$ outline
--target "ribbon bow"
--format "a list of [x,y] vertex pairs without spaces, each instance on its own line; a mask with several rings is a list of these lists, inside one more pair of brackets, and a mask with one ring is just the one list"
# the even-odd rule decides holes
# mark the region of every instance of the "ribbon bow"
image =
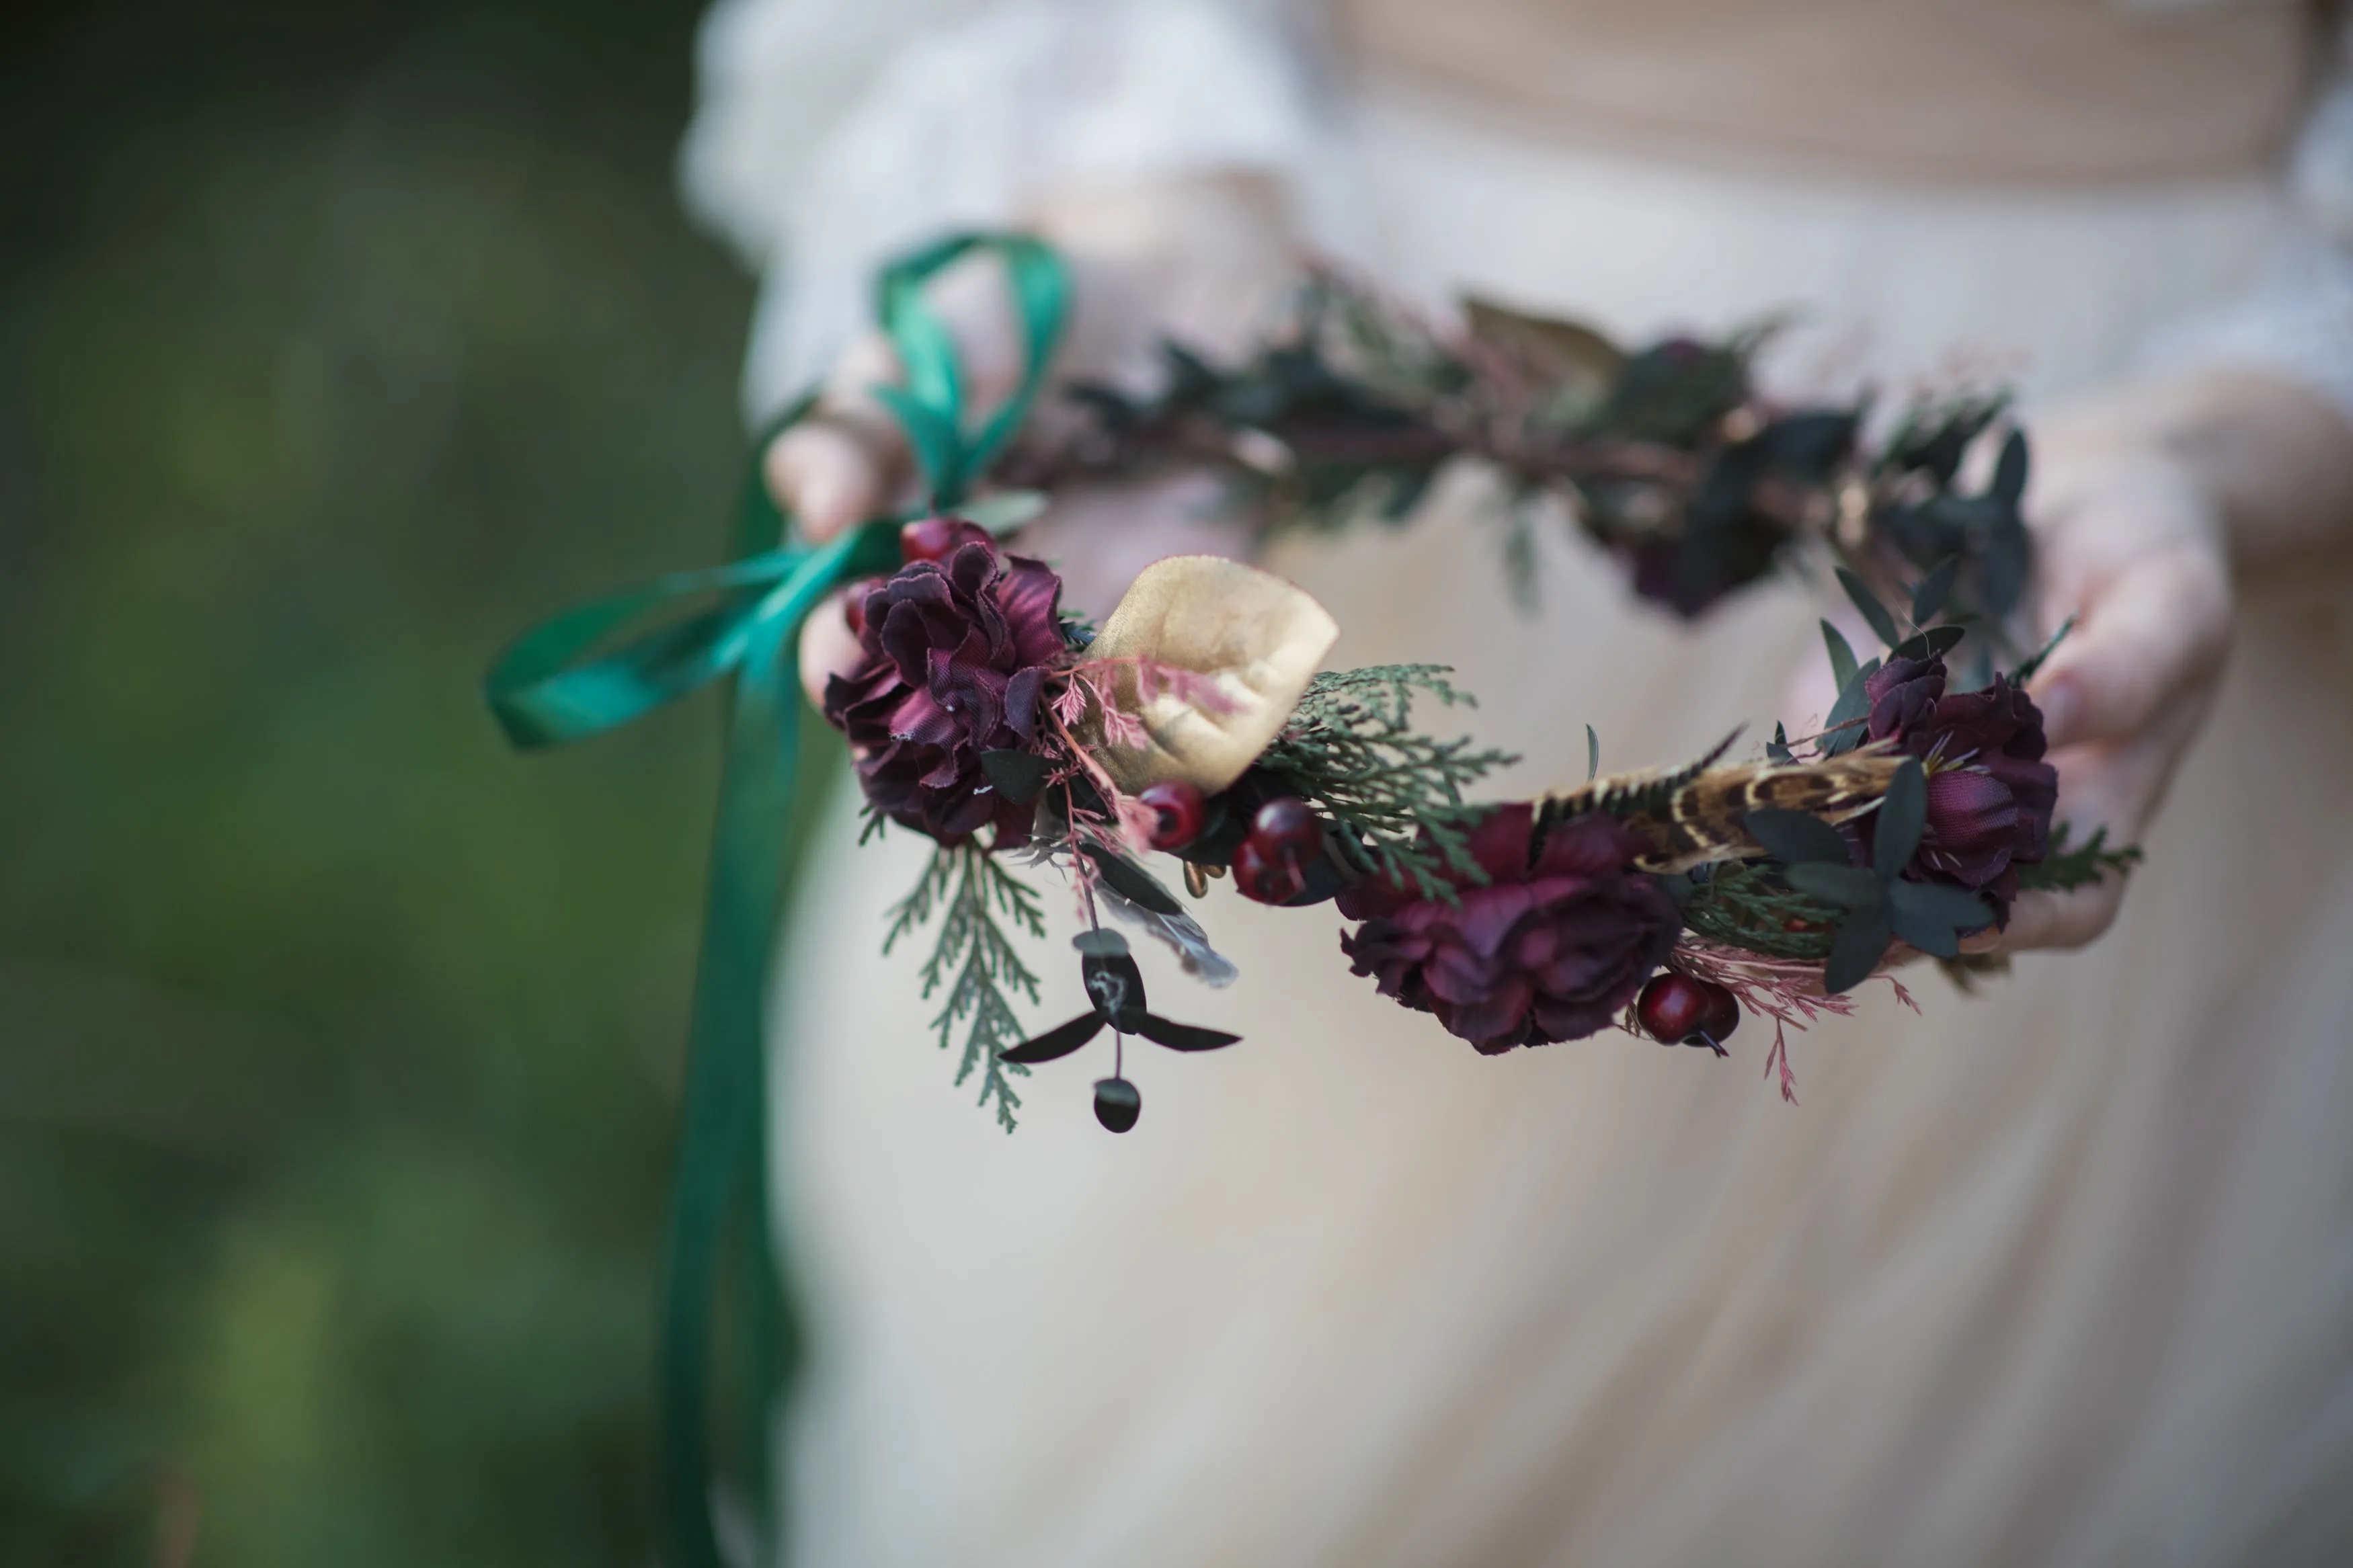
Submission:
[[[765,493],[759,459],[774,437],[811,413],[814,393],[797,401],[755,444],[738,525],[738,559],[717,568],[680,573],[563,612],[520,636],[491,665],[484,696],[511,743],[526,751],[565,744],[619,727],[722,679],[733,681],[691,1014],[687,1074],[665,1250],[660,1364],[667,1527],[680,1568],[720,1568],[710,1503],[714,1468],[709,1405],[713,1313],[732,1234],[741,1252],[755,1386],[745,1450],[758,1470],[750,1493],[762,1501],[762,1558],[780,1549],[769,1405],[789,1384],[801,1348],[766,1202],[769,1139],[763,1032],[767,976],[791,878],[793,807],[809,780],[800,744],[802,705],[795,676],[797,633],[808,612],[840,583],[898,569],[900,516],[870,519],[821,546],[790,543],[790,522]],[[1068,315],[1068,270],[1050,247],[1024,236],[972,234],[947,237],[886,267],[879,280],[878,320],[898,353],[905,384],[874,389],[902,426],[936,510],[957,506],[1019,428],[1037,398]],[[976,251],[1003,263],[1022,330],[1026,369],[1014,393],[986,419],[970,416],[953,338],[923,298],[924,284],[943,268]],[[600,657],[590,653],[636,625],[672,616]],[[715,601],[681,617],[674,613],[704,598]]]

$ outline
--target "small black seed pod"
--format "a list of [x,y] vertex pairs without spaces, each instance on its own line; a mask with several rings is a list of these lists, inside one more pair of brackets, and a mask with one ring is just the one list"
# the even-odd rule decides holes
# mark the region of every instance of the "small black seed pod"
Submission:
[[1133,1083],[1122,1078],[1115,1077],[1098,1080],[1094,1086],[1094,1110],[1099,1122],[1107,1130],[1115,1133],[1124,1133],[1134,1126],[1140,1115],[1140,1094]]

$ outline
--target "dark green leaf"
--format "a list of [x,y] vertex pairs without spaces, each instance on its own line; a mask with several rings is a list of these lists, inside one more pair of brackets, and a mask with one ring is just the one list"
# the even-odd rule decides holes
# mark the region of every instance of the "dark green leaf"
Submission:
[[1851,860],[1845,841],[1834,827],[1806,813],[1777,808],[1761,808],[1748,812],[1744,821],[1748,833],[1778,858],[1792,868],[1811,862],[1844,866]]
[[1099,1015],[1124,1029],[1125,1015],[1148,1005],[1140,972],[1131,957],[1125,956],[1086,956],[1082,959],[1082,973],[1085,988]]
[[1790,886],[1799,891],[1831,903],[1859,909],[1880,902],[1884,896],[1882,883],[1873,871],[1862,868],[1821,862],[1810,862],[1788,866],[1784,874]]
[[1900,640],[1897,627],[1892,614],[1862,581],[1844,566],[1835,568],[1837,576],[1848,595],[1883,644],[1891,647]]
[[1130,1031],[1174,1050],[1190,1052],[1214,1050],[1237,1042],[1241,1037],[1238,1035],[1180,1024],[1149,1013],[1135,1013],[1128,1020]]
[[1820,624],[1831,668],[1835,688],[1842,692],[1852,681],[1858,668],[1856,658],[1843,635],[1827,619],[1822,619]]
[[1784,725],[1777,721],[1773,737],[1767,743],[1765,748],[1768,760],[1778,764],[1788,764],[1794,759],[1788,745]]
[[1903,658],[1921,659],[1948,652],[1965,638],[1968,630],[1959,625],[1947,625],[1931,628],[1906,639],[1891,651],[1890,658]]
[[1865,738],[1865,730],[1861,721],[1868,717],[1871,702],[1867,681],[1881,668],[1881,661],[1875,657],[1861,666],[1841,692],[1825,722],[1827,729],[1820,744],[1826,754],[1837,755],[1852,749]]
[[1052,766],[1045,758],[1030,752],[1010,748],[980,752],[979,762],[993,788],[1007,798],[1019,805],[1033,800],[1043,786]]
[[2028,480],[2030,454],[2022,431],[2013,430],[2003,444],[1989,492],[2014,509],[2021,501]]
[[1082,955],[1095,957],[1110,957],[1127,956],[1131,952],[1130,944],[1119,931],[1103,928],[1097,928],[1079,934],[1072,939],[1072,945]]
[[1073,1053],[1089,1042],[1104,1027],[1105,1020],[1099,1013],[1087,1013],[1019,1045],[998,1052],[999,1058],[1005,1062],[1031,1066],[1051,1061]]
[[1850,990],[1868,978],[1884,954],[1892,935],[1890,914],[1885,903],[1858,909],[1841,924],[1824,966],[1824,989],[1834,995]]
[[1892,777],[1878,809],[1874,828],[1873,862],[1881,878],[1894,879],[1909,864],[1918,846],[1925,824],[1926,795],[1925,773],[1917,758],[1906,758]]
[[1924,626],[1942,610],[1957,580],[1962,559],[1957,554],[1947,557],[1930,571],[1914,589],[1911,615],[1913,624]]
[[1588,747],[1588,778],[1589,783],[1598,773],[1599,749],[1598,734],[1589,723],[1585,726]]
[[1106,886],[1142,908],[1163,915],[1182,913],[1182,906],[1167,888],[1134,862],[1099,845],[1088,844],[1082,847],[1095,863]]
[[1754,441],[1763,457],[1773,465],[1816,482],[1823,481],[1852,450],[1859,418],[1853,413],[1824,411],[1794,415],[1774,420],[1760,431]]
[[1942,958],[1955,955],[1958,937],[1987,928],[1994,921],[1991,909],[1980,896],[1950,885],[1897,879],[1890,888],[1895,932],[1919,950]]
[[2023,686],[2031,680],[2072,630],[2075,623],[2075,617],[2070,615],[2039,650],[2020,665],[2010,678],[2012,685]]
[[2021,521],[2013,512],[1989,527],[1989,539],[1978,561],[1978,590],[1981,610],[1995,619],[2006,616],[2016,606],[2031,570],[2031,545]]

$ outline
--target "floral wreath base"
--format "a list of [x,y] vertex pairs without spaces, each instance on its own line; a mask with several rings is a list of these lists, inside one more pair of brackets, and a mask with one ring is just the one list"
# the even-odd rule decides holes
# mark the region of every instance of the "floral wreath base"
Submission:
[[[1224,370],[1171,344],[1166,388],[1149,400],[1087,385],[1071,391],[1083,417],[1050,442],[1028,424],[1068,312],[1067,272],[1048,247],[1019,235],[950,237],[883,270],[878,312],[905,374],[875,393],[900,419],[931,495],[918,514],[873,519],[819,546],[796,542],[752,466],[732,562],[567,610],[518,638],[489,673],[489,705],[518,747],[559,745],[613,729],[715,681],[732,689],[665,1268],[663,1387],[673,1553],[696,1568],[720,1561],[709,1510],[711,1331],[729,1246],[770,1262],[763,1018],[804,768],[794,650],[803,621],[839,589],[861,655],[825,692],[824,716],[846,736],[871,818],[928,835],[937,852],[891,921],[885,949],[935,922],[921,989],[945,994],[934,1025],[1008,1131],[1019,1102],[1012,1079],[1113,1034],[1113,1072],[1094,1084],[1095,1115],[1114,1132],[1137,1123],[1142,1096],[1124,1068],[1129,1036],[1182,1053],[1224,1048],[1238,1038],[1155,1012],[1117,921],[1169,946],[1190,975],[1219,985],[1234,971],[1147,859],[1172,854],[1194,898],[1219,879],[1269,905],[1337,903],[1352,972],[1486,1055],[1620,1029],[1723,1053],[1746,1012],[1775,1023],[1766,1069],[1794,1100],[1786,1030],[1852,1007],[1852,990],[1892,963],[1915,951],[1968,973],[1962,939],[2003,922],[2021,890],[2080,887],[2126,870],[2138,854],[2052,826],[2057,782],[2026,682],[2051,648],[2018,649],[2004,632],[2030,577],[2023,437],[2010,431],[1984,490],[1959,487],[1964,453],[2000,421],[2000,395],[1918,403],[1866,447],[1864,406],[1788,408],[1758,393],[1749,367],[1765,333],[1625,351],[1588,328],[1469,302],[1461,329],[1440,329],[1330,273],[1310,278],[1293,321],[1244,364]],[[1404,518],[1443,464],[1478,460],[1506,481],[1506,548],[1525,582],[1533,520],[1553,503],[1626,563],[1633,592],[1687,616],[1772,571],[1831,568],[1884,650],[1865,660],[1824,620],[1838,700],[1816,734],[1773,733],[1756,761],[1726,761],[1736,736],[1687,766],[1603,776],[1590,730],[1587,780],[1526,801],[1477,805],[1464,792],[1514,757],[1417,730],[1414,705],[1469,703],[1436,665],[1322,671],[1339,628],[1318,603],[1281,578],[1219,557],[1172,557],[1145,570],[1098,631],[1061,612],[1060,578],[1018,549],[1018,529],[1059,483],[1181,465],[1221,474],[1237,510],[1280,528]],[[933,275],[975,255],[1001,265],[1025,340],[1024,378],[994,413],[969,412],[951,338],[923,298]],[[1088,920],[1076,942],[1088,1011],[1031,1035],[1014,1006],[1039,994],[1018,939],[1045,934],[1038,896],[1013,868],[1042,863],[1071,878]],[[744,1321],[760,1345],[787,1344],[778,1277],[754,1266]],[[809,415],[812,394],[762,438]]]

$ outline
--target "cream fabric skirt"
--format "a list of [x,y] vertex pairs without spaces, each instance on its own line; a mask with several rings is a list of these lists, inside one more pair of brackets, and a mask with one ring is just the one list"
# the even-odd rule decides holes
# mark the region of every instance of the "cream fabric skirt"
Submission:
[[[2179,781],[2117,928],[2084,954],[2027,959],[1973,997],[1916,971],[1917,1017],[1874,988],[1856,1018],[1792,1037],[1801,1105],[1784,1105],[1762,1073],[1769,1031],[1750,1020],[1724,1060],[1612,1035],[1487,1059],[1345,973],[1331,908],[1276,914],[1215,889],[1202,917],[1243,978],[1209,994],[1144,953],[1156,1005],[1247,1038],[1198,1059],[1135,1047],[1142,1123],[1122,1139],[1093,1124],[1089,1084],[1110,1069],[1108,1041],[1023,1080],[1023,1127],[1006,1137],[932,1047],[910,955],[878,956],[885,907],[912,884],[927,846],[904,834],[858,850],[846,801],[815,867],[777,1003],[783,1199],[821,1349],[793,1423],[796,1561],[826,1568],[1226,1564],[2195,1564],[2353,1562],[2353,632],[2325,596],[2256,589],[2218,715]],[[1383,93],[1366,105],[1361,135],[1391,276],[1420,290],[1468,286],[1631,329],[1725,326],[1786,305],[1809,312],[1779,367],[1836,386],[1991,363],[2051,394],[2118,369],[2150,325],[2218,298],[2250,268],[2274,218],[2261,184],[2068,195],[1884,190],[1691,174],[1559,151],[1438,106]],[[1514,611],[1474,484],[1455,484],[1409,530],[1287,554],[1275,563],[1324,598],[1346,629],[1333,661],[1446,660],[1483,701],[1468,723],[1527,754],[1502,794],[1581,775],[1588,721],[1610,768],[1682,760],[1740,722],[1770,724],[1798,662],[1820,658],[1805,589],[1767,586],[1687,629],[1632,603],[1610,565],[1567,537],[1547,549],[1539,615]],[[1079,1011],[1067,900],[1056,897],[1041,1024]]]

